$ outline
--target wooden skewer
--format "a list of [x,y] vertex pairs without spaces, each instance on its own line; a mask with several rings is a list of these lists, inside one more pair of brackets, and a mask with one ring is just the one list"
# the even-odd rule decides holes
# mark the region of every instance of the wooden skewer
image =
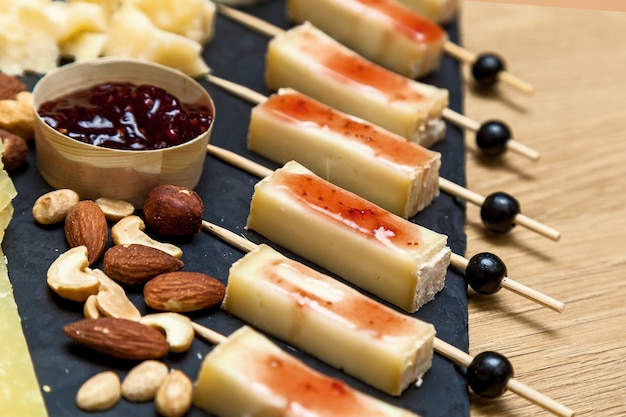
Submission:
[[[511,378],[508,382],[507,388],[524,398],[541,407],[557,415],[569,417],[574,415],[573,411],[552,399],[538,392]],[[224,228],[211,223],[207,221],[202,221],[202,228],[235,247],[246,253],[255,249],[257,245],[242,236],[236,234]],[[467,368],[473,359],[470,355],[438,338],[435,338],[434,349],[440,354],[455,363]],[[213,344],[218,344],[224,341],[226,337],[213,330],[192,322],[196,334]]]
[[[452,123],[472,131],[477,132],[481,127],[480,123],[466,116],[445,107],[442,112],[442,117]],[[507,149],[513,151],[534,161],[540,160],[540,153],[535,150],[512,138],[510,138],[506,143]]]
[[271,38],[276,36],[284,32],[284,30],[259,18],[223,4],[217,3],[217,10],[219,13],[252,29]]
[[[501,282],[501,286],[506,289],[559,313],[561,313],[564,309],[565,305],[564,303],[533,289],[511,279],[507,277],[504,277]],[[464,270],[468,267],[469,260],[457,254],[452,253],[451,258],[451,264],[460,269]]]
[[[267,100],[267,97],[248,88],[227,80],[209,74],[206,77],[208,81],[252,103],[259,104]],[[440,177],[439,180],[439,186],[442,191],[459,198],[462,198],[479,206],[483,204],[485,198],[451,182]],[[514,217],[514,222],[544,236],[556,241],[560,240],[560,232],[538,222],[520,213]],[[217,152],[221,158],[228,159],[227,155],[214,147],[210,145],[208,149],[211,152]],[[252,166],[250,166],[245,169],[259,169]],[[239,165],[239,162],[233,161],[232,163]]]
[[[228,150],[208,144],[207,147],[207,152],[213,155],[260,178],[264,178],[272,174],[272,170],[257,163]],[[502,287],[525,297],[557,312],[562,312],[565,304],[537,291],[523,285],[508,278],[502,280]],[[469,261],[461,256],[453,254],[453,265],[465,270]],[[203,228],[213,233],[216,227],[203,222]],[[243,245],[246,240],[243,237],[238,240],[238,244]],[[250,250],[249,245],[246,249]]]
[[227,337],[216,331],[192,321],[192,327],[194,328],[195,334],[201,337],[205,340],[212,344],[217,345],[226,341]]
[[[556,415],[567,417],[571,417],[575,415],[574,411],[553,399],[531,388],[512,378],[507,382],[507,388],[511,391],[535,404]],[[453,346],[435,337],[434,344],[434,350],[438,353],[461,366],[468,367],[473,360],[472,356]]]
[[[443,45],[443,50],[450,55],[459,60],[471,64],[475,62],[478,55],[450,41],[446,41]],[[529,94],[534,94],[534,88],[532,85],[507,71],[505,70],[498,73],[498,80],[504,82],[524,93]]]
[[[451,195],[461,198],[478,206],[482,206],[485,200],[485,198],[479,194],[458,185],[446,179],[439,177],[439,186],[441,190]],[[558,231],[534,220],[520,213],[514,217],[514,222],[554,241],[558,241],[562,234]]]
[[[218,4],[217,7],[219,12],[223,15],[234,20],[238,21],[250,28],[269,37],[273,37],[281,33],[283,30],[275,26],[253,16],[222,4]],[[473,64],[477,58],[476,54],[450,41],[446,41],[443,45],[443,50],[450,55],[458,60]],[[535,91],[533,86],[517,77],[507,71],[501,71],[498,76],[500,81],[505,82],[515,88],[527,94],[531,94]]]

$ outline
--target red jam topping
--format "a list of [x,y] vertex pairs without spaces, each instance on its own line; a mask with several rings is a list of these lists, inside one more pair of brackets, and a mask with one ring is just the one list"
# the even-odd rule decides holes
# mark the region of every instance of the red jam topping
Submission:
[[262,275],[272,287],[272,291],[279,293],[284,292],[294,299],[297,306],[318,311],[326,315],[331,315],[339,322],[345,322],[348,328],[361,332],[367,332],[372,338],[389,340],[410,338],[415,334],[416,328],[410,317],[400,314],[368,297],[363,296],[356,292],[342,292],[343,297],[339,300],[329,300],[292,282],[288,277],[295,275],[299,277],[306,277],[306,281],[319,282],[319,288],[323,291],[328,291],[329,286],[333,288],[333,279],[290,259],[276,260],[265,268]]
[[375,239],[386,247],[398,251],[406,251],[417,250],[421,243],[421,238],[419,230],[404,219],[366,201],[361,198],[327,182],[314,175],[285,173],[280,179],[278,187],[283,192],[291,194],[294,200],[314,211],[320,213],[333,222],[338,223],[370,239]]
[[327,376],[307,367],[291,356],[270,353],[265,351],[259,352],[253,346],[251,354],[242,355],[238,367],[245,369],[252,381],[251,386],[260,390],[266,395],[281,397],[287,401],[282,410],[284,415],[303,416],[335,416],[339,417],[356,416],[381,416],[385,414],[378,410],[373,401],[359,394],[342,381]]
[[327,129],[341,136],[346,139],[367,147],[372,151],[374,155],[379,157],[384,161],[411,168],[428,164],[433,157],[432,152],[416,144],[377,128],[373,125],[358,121],[301,94],[295,93],[291,94],[273,95],[262,105],[274,115],[293,123],[308,125],[314,124],[320,129]]
[[358,84],[364,88],[376,90],[387,97],[391,101],[423,100],[425,97],[411,87],[411,80],[366,60],[349,49],[324,40],[322,35],[309,32],[303,34],[302,39],[298,44],[300,51],[311,59],[327,69],[329,74],[342,83],[351,84]]
[[82,142],[108,148],[132,150],[151,150],[172,147],[189,141],[208,130],[213,120],[213,115],[209,105],[182,103],[174,96],[159,87],[120,82],[112,82],[97,85],[87,89],[77,91],[40,105],[38,113],[46,123],[61,133]]
[[367,7],[371,10],[378,11],[380,15],[387,18],[395,30],[416,41],[426,43],[440,40],[444,35],[443,29],[435,23],[423,17],[418,14],[407,11],[406,7],[394,1],[384,0],[356,0],[360,3]]

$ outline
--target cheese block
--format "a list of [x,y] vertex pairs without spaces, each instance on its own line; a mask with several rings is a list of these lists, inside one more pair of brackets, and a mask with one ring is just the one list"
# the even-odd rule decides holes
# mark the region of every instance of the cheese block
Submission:
[[11,220],[14,213],[14,208],[12,204],[10,204],[0,211],[0,242],[3,240],[5,233],[7,227]]
[[418,381],[431,366],[435,333],[434,326],[389,308],[331,277],[284,256],[267,245],[260,245],[234,264],[230,270],[226,295],[222,306],[226,311],[259,329],[300,349],[390,395],[399,395],[412,383]]
[[287,87],[295,89],[341,111],[360,117],[415,142],[428,147],[442,138],[445,133],[445,124],[441,118],[441,113],[448,105],[448,91],[404,77],[372,62],[336,41],[309,23],[305,22],[272,38],[268,45],[266,56],[265,79],[268,88],[272,90]]
[[124,0],[124,3],[133,5],[147,15],[152,23],[161,30],[181,35],[198,43],[204,44],[210,41],[214,36],[216,8],[215,3],[209,0]]
[[447,245],[447,236],[430,230],[391,213],[364,199],[324,180],[295,161],[291,161],[255,185],[246,227],[259,233],[277,244],[343,278],[361,288],[409,312],[413,312],[432,299],[443,287],[451,253]]
[[443,24],[451,22],[457,14],[459,7],[459,0],[396,0],[399,2],[410,8],[412,10],[437,23]]
[[211,414],[221,417],[260,416],[291,417],[384,417],[417,417],[414,413],[391,405],[355,390],[342,381],[327,376],[313,369],[281,349],[264,336],[244,325],[227,339],[214,348],[204,359],[196,381],[193,400],[194,405]]
[[447,34],[439,25],[413,11],[395,0],[318,0],[314,2],[307,0],[287,0],[287,14],[289,19],[300,24],[308,21],[335,39],[372,61],[409,78],[420,78],[439,68],[443,50],[443,44],[447,39]]
[[21,325],[21,321],[15,301],[4,258],[4,254],[0,250],[0,318],[0,338],[1,342],[0,347],[0,415],[15,417],[43,417],[48,415],[41,392]]
[[[12,180],[8,174],[4,169],[0,169],[0,211],[6,208],[17,194],[15,187]],[[0,155],[4,150],[4,146],[0,146]]]
[[438,179],[441,160],[441,155],[363,120],[331,108],[318,101],[291,89],[282,89],[252,109],[248,134],[248,148],[280,164],[295,160],[326,180],[354,193],[402,217],[411,217],[430,204],[439,193]]
[[[5,256],[0,248],[0,385],[0,416],[23,417],[44,417],[48,415],[23,331],[17,305],[14,298],[12,285],[9,279]],[[0,162],[0,243],[11,219],[14,209],[11,201],[17,194],[13,183]],[[0,155],[4,150],[4,146],[0,141]]]
[[202,51],[202,45],[191,39],[181,35],[163,30],[154,25],[147,15],[138,8],[129,3],[124,3],[111,17],[107,32],[107,38],[103,53],[108,56],[123,57],[154,62],[174,68],[188,75],[195,77],[208,73],[209,68],[201,55]]

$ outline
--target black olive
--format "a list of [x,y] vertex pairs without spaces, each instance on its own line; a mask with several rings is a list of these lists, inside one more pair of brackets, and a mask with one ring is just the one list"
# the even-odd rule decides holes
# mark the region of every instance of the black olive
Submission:
[[483,294],[493,294],[500,291],[502,279],[507,275],[507,269],[504,263],[499,257],[494,254],[486,252],[482,252],[473,256],[469,261],[465,271],[465,275],[469,286],[478,293]]
[[518,201],[512,196],[503,192],[496,192],[486,197],[481,207],[480,214],[483,223],[489,230],[500,233],[505,233],[511,230],[515,225],[514,220],[515,216],[521,212],[520,205]]
[[467,369],[467,379],[469,387],[477,394],[483,397],[490,398],[495,398],[501,395],[506,391],[507,383],[514,375],[513,367],[509,360],[501,354],[491,351],[487,351],[476,355],[470,364]]
[[484,87],[490,87],[496,84],[498,80],[498,75],[501,71],[505,70],[506,66],[503,60],[499,56],[492,53],[485,53],[478,56],[472,66],[472,74],[477,84]]
[[476,134],[476,143],[479,149],[485,154],[491,156],[497,156],[503,154],[507,148],[507,143],[513,135],[507,125],[502,122],[494,120],[485,122],[481,125]]

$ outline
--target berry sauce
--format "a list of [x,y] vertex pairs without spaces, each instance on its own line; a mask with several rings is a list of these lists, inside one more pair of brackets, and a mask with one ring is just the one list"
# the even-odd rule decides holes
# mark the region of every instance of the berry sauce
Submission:
[[152,150],[172,147],[189,141],[208,130],[213,120],[213,113],[208,105],[192,103],[183,103],[163,89],[150,85],[139,85],[123,82],[111,82],[97,85],[42,103],[38,109],[38,113],[45,123],[61,133],[79,141],[101,147],[130,150]]

